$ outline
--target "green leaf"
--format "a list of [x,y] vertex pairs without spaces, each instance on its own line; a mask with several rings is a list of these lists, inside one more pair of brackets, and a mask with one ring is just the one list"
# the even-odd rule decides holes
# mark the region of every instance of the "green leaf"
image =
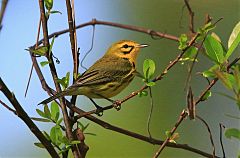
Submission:
[[209,89],[201,99],[201,101],[205,101],[206,100],[210,97],[212,96],[211,90],[210,92]]
[[230,128],[226,130],[225,133],[225,137],[231,139],[233,137],[239,140],[240,140],[240,130],[235,128]]
[[233,73],[235,81],[236,87],[240,94],[240,65],[236,66],[235,67]]
[[63,14],[59,11],[55,10],[48,12],[51,14],[57,14],[55,13]]
[[56,122],[57,122],[59,117],[59,112],[60,114],[58,105],[54,100],[51,104],[51,118]]
[[87,123],[82,129],[82,133],[83,132],[87,129],[90,124],[91,123]]
[[208,23],[201,28],[198,29],[198,33],[201,35],[197,38],[200,39],[202,40],[209,31],[213,30],[216,26],[210,22]]
[[56,125],[57,126],[52,127],[50,133],[50,137],[53,143],[57,144],[58,145],[62,144],[61,143],[59,140],[59,138],[63,137],[62,136],[62,132],[60,126]]
[[43,122],[51,122],[51,120],[43,118],[39,118],[31,117],[31,119],[36,121]]
[[79,121],[77,121],[77,127],[81,129],[81,131],[84,127],[84,125]]
[[220,70],[220,66],[219,65],[215,65],[213,66],[207,70],[203,72],[202,73],[203,76],[207,78],[210,77],[216,78],[214,77],[216,77],[215,72],[215,71]]
[[52,50],[55,39],[55,36],[53,36],[49,49],[50,55],[52,52]]
[[222,64],[224,61],[225,63],[224,52],[223,48],[220,42],[219,44],[219,41],[218,41],[213,37],[209,35],[208,35],[205,40],[204,42],[204,46],[206,50],[206,55],[213,61],[218,64]]
[[41,64],[40,65],[43,67],[51,62],[47,61],[43,61],[39,63]]
[[63,120],[63,118],[60,118],[57,122],[57,123],[55,124],[60,125]]
[[235,49],[236,49],[240,42],[240,31],[237,36],[231,45],[226,54],[225,58],[228,59],[232,54]]
[[208,32],[214,29],[216,26],[210,22],[206,24],[203,28],[203,31],[204,29],[207,33]]
[[225,72],[217,71],[215,71],[216,76],[219,78],[225,87],[231,90],[233,89],[233,84],[234,80],[233,82],[233,76]]
[[63,137],[59,137],[59,141],[64,144],[67,145],[71,142],[66,138],[68,137],[64,136],[61,136]]
[[47,105],[44,105],[44,111],[46,118],[47,118],[51,119],[51,114],[49,109]]
[[217,40],[218,42],[222,43],[220,38],[214,31],[213,33],[212,31],[211,36]]
[[81,143],[80,141],[76,140],[72,141],[71,140],[70,144],[73,145]]
[[165,135],[169,138],[172,136],[170,131],[165,131]]
[[35,50],[31,49],[25,49],[32,53],[36,55],[44,56],[48,50],[48,47],[44,46],[41,46],[36,49]]
[[36,111],[41,117],[46,118],[47,118],[44,112],[38,109],[36,109]]
[[86,135],[97,136],[95,133],[91,133],[85,132],[87,133],[83,133]]
[[230,48],[232,44],[233,44],[240,32],[240,20],[235,26],[233,29],[233,30],[229,38],[228,43],[228,48]]
[[44,3],[47,10],[51,10],[53,6],[53,0],[44,0]]
[[87,129],[90,124],[91,123],[86,123],[88,124],[84,125],[80,122],[78,120],[77,124],[79,129],[80,128],[82,131],[83,132]]
[[228,59],[239,44],[240,42],[240,22],[238,22],[236,26],[234,28],[229,38],[228,43],[228,48],[229,48],[226,55],[226,59]]
[[48,133],[44,131],[43,130],[43,135],[44,135],[46,139],[50,141],[51,139]]
[[179,39],[179,44],[178,49],[182,50],[186,48],[188,45],[187,44],[188,38],[186,34],[181,34],[181,35]]
[[143,65],[143,69],[144,77],[148,83],[149,78],[150,80],[154,74],[155,70],[155,64],[153,60],[149,59],[145,59]]
[[71,72],[67,72],[66,77],[64,82],[65,82],[66,87],[70,86],[69,85],[70,73]]
[[35,142],[37,143],[34,143],[34,145],[40,148],[45,148],[43,144],[39,142]]
[[192,46],[191,47],[187,49],[182,58],[180,61],[189,61],[187,60],[191,61],[194,61],[195,55],[196,57],[197,49],[197,48]]
[[147,82],[146,85],[150,87],[154,86],[155,85],[157,84],[154,82]]
[[61,79],[57,79],[57,82],[61,84],[64,90],[65,89],[67,88],[69,84],[70,72],[67,72],[66,76]]
[[148,95],[148,92],[146,91],[142,91],[138,93],[139,97],[146,96]]

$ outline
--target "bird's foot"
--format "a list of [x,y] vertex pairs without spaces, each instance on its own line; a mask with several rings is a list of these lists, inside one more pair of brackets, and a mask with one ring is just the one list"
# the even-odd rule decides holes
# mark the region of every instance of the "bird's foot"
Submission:
[[96,106],[96,110],[95,114],[99,116],[103,116],[103,111],[104,111],[102,107],[98,106]]
[[115,100],[117,101],[113,101],[113,106],[118,112],[121,108],[121,106],[122,102],[119,100]]

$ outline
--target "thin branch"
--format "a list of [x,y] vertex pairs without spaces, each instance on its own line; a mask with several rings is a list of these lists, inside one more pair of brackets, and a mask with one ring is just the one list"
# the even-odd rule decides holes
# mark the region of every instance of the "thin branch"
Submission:
[[[77,45],[76,30],[75,23],[74,10],[72,8],[70,0],[66,0],[66,4],[68,17],[68,22],[70,38],[71,47],[73,60],[74,65],[73,68],[73,83],[75,83],[76,76],[78,75],[79,60],[78,58]],[[72,149],[73,154],[75,158],[82,157],[83,157],[76,145],[74,145],[74,147]],[[72,133],[72,126],[73,124],[70,119],[69,122],[69,131],[71,131],[72,138],[71,138],[73,141],[74,137]],[[76,99],[78,97],[74,96],[73,95],[71,101],[73,105],[75,105]],[[69,115],[72,117],[74,116],[74,112],[72,110]],[[74,3],[73,1],[72,5]]]
[[193,93],[191,87],[192,86],[190,86],[187,93],[187,107],[189,118],[190,120],[195,119],[196,113],[195,105]]
[[[208,90],[218,81],[213,80],[210,84],[206,91],[204,91],[197,101],[199,101],[200,102],[203,96],[207,91]],[[98,120],[92,119],[91,118],[91,117],[95,118],[96,117],[94,117],[90,115],[86,115],[85,117],[90,120],[100,125],[101,125],[102,122],[100,122],[102,121],[96,118],[96,119]],[[84,113],[86,113],[80,109],[76,108],[78,107],[72,108],[72,106],[68,104],[67,104],[69,108],[73,110],[79,114],[80,115],[82,115]],[[172,65],[171,66],[171,62],[167,68],[166,69],[166,73],[164,70],[164,73],[159,75],[156,79],[157,81],[157,79],[160,80],[174,64]],[[117,132],[122,133],[120,132],[114,128],[112,130]],[[136,95],[139,93],[135,93],[137,94],[133,94],[133,96],[131,98]],[[206,156],[206,157],[210,157],[212,155],[208,156],[210,155]],[[88,25],[92,25],[88,23],[86,26]],[[237,60],[233,60],[237,62],[239,59]],[[105,127],[108,129],[109,129],[109,127]],[[181,55],[182,54],[178,55],[181,56]],[[42,79],[41,82],[43,82]],[[80,26],[83,27],[85,26]],[[81,111],[78,111],[79,110]]]
[[[35,47],[36,50],[38,46],[39,37],[40,37],[41,22],[41,17],[40,15],[39,21],[37,35]],[[33,70],[33,64],[32,64],[30,72],[29,77],[26,88],[25,93],[24,97],[25,96],[26,97],[30,83]]]
[[[163,141],[151,138],[135,133],[118,127],[110,124],[95,117],[90,115],[85,115],[84,117],[89,120],[97,124],[106,129],[114,131],[121,134],[129,136],[133,138],[147,142],[153,144],[159,144],[159,145],[163,143]],[[32,57],[33,64],[38,76],[42,86],[44,90],[48,92],[48,94],[56,94],[56,91],[53,90],[47,85],[46,80],[45,80],[39,67],[35,57]],[[168,148],[169,147],[178,148],[196,153],[206,157],[210,157],[212,155],[198,149],[191,147],[186,144],[179,144],[171,143],[167,143]],[[77,113],[79,114],[77,115],[83,116],[83,114],[88,113],[84,111],[75,106],[72,106],[70,102],[66,100],[66,103],[68,107],[69,108],[73,111]]]
[[222,131],[225,127],[222,123],[219,123],[220,131],[220,142],[223,155],[223,158],[226,158],[225,152],[222,139],[222,134],[223,136]]
[[196,116],[199,120],[203,122],[207,129],[209,133],[210,140],[212,145],[213,150],[213,154],[212,157],[215,158],[216,157],[215,152],[215,147],[212,134],[209,126],[206,121],[202,118],[200,116],[196,115]]
[[152,90],[150,86],[149,88],[150,102],[150,110],[148,115],[147,124],[147,131],[150,138],[152,138],[150,130],[150,124],[152,116],[154,103],[153,102]]
[[[195,104],[196,105],[202,101],[203,101],[202,99],[204,96],[218,80],[218,78],[216,78],[212,80],[210,84],[201,94],[195,102],[194,100]],[[229,69],[240,60],[240,57],[237,58],[227,66],[227,69]],[[155,158],[157,158],[163,149],[164,147],[164,145],[162,145],[156,153],[155,156]],[[177,124],[178,125],[180,125],[182,121],[187,115],[183,115],[181,114],[180,118]],[[168,142],[170,138],[168,138],[164,141],[167,141]],[[175,126],[172,130],[176,128],[176,124]],[[173,134],[172,132],[171,130],[171,134]]]
[[[41,16],[42,25],[44,40],[44,46],[48,47],[48,49],[50,45],[49,44],[48,31],[47,20],[45,15],[45,11],[44,4],[43,0],[39,0],[39,5]],[[66,132],[67,138],[71,141],[73,141],[74,140],[73,133],[72,133],[70,121],[68,115],[67,109],[65,103],[64,103],[62,98],[60,98],[60,103],[63,116],[63,118],[66,128]],[[58,82],[57,81],[58,77],[56,69],[54,64],[53,59],[51,54],[52,54],[51,52],[47,51],[46,54],[46,56],[49,62],[50,71],[52,75],[53,79],[57,92],[60,92],[61,90],[61,88]],[[80,157],[77,152],[75,152],[73,151],[76,151],[76,147],[74,146],[72,146],[72,150],[74,154],[74,156],[77,155],[77,157]]]
[[[183,110],[178,120],[175,125],[170,132],[171,137],[172,136],[178,127],[184,119],[188,114],[185,110]],[[157,151],[153,157],[153,158],[157,158],[165,147],[166,147],[167,143],[169,143],[170,137],[168,136],[160,147]]]
[[15,96],[8,88],[2,80],[0,77],[0,89],[10,102],[12,104],[16,111],[18,117],[22,119],[31,131],[39,140],[44,146],[52,157],[57,158],[59,158],[59,156],[52,145],[50,141],[47,140],[43,134],[30,118],[19,103]]
[[0,99],[0,104],[1,104],[7,109],[12,112],[16,115],[17,115],[17,112],[13,109],[10,107],[5,103],[1,100]]
[[[152,36],[156,36],[167,39],[179,42],[179,38],[173,35],[168,34],[156,31],[155,31],[151,29],[146,28],[132,25],[129,25],[117,23],[106,21],[99,20],[95,19],[92,19],[91,21],[77,25],[76,28],[77,29],[79,29],[87,26],[102,25],[114,27],[120,28],[128,30],[130,30],[147,34]],[[61,35],[69,32],[69,29],[63,29],[65,30],[58,31],[53,33],[48,36],[49,39],[53,38],[54,36],[57,37]],[[39,45],[43,43],[44,39],[41,39],[38,44]],[[32,47],[34,47],[33,45]]]
[[189,29],[191,33],[195,33],[194,28],[194,12],[193,12],[189,3],[189,0],[184,0],[184,2],[188,10],[189,16],[190,17],[189,24]]
[[[108,130],[114,131],[131,137],[140,140],[153,144],[153,145],[158,144],[160,145],[164,143],[163,141],[152,138],[130,131],[127,130],[110,124],[95,117],[91,115],[86,115],[85,118],[95,123]],[[206,157],[211,157],[212,155],[195,148],[191,147],[186,144],[179,144],[167,142],[166,146],[176,148],[178,148],[196,153]],[[67,105],[70,109],[74,111],[80,115],[81,115],[86,112],[82,110],[75,106],[72,106],[67,100]]]
[[75,24],[74,26],[75,21],[74,16],[73,18],[74,12],[73,13],[72,8],[70,0],[66,0],[67,13],[68,17],[68,23],[69,29],[68,27],[70,38],[71,47],[73,60],[74,65],[73,68],[74,66],[74,71],[73,71],[77,76],[78,70],[78,58],[77,51],[76,46],[77,48],[75,29],[76,31]]
[[185,87],[187,88],[191,80],[191,76],[193,69],[194,66],[196,62],[196,60],[200,51],[207,36],[208,35],[205,35],[203,40],[201,42],[198,49],[197,50],[196,55],[195,55],[192,63],[189,71],[188,74],[186,81]]
[[[163,78],[174,65],[178,63],[178,62],[187,50],[193,45],[197,38],[198,38],[199,34],[197,33],[190,41],[188,44],[188,46],[183,50],[182,51],[173,61],[170,61],[170,62],[163,71],[163,72],[152,80],[152,82],[156,82],[162,79],[163,79]],[[124,98],[120,100],[118,100],[118,103],[121,104],[132,98],[136,96],[141,92],[147,88],[149,87],[146,85],[145,85],[138,90],[133,92]],[[103,108],[103,110],[105,110],[112,109],[114,106],[114,104],[111,105]],[[96,112],[97,111],[92,111],[91,115],[92,114]]]
[[0,14],[0,32],[2,28],[2,22],[5,12],[8,2],[8,0],[2,0]]
[[80,63],[80,66],[86,70],[88,69],[83,65],[83,63],[85,59],[92,50],[94,45],[95,31],[95,25],[93,25],[93,29],[91,41],[91,45],[89,50],[85,53]]

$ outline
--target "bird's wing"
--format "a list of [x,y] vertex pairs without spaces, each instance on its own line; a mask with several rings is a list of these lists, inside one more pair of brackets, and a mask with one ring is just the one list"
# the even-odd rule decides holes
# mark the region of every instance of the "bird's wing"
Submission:
[[108,60],[104,59],[104,62],[100,60],[98,61],[77,79],[75,83],[71,86],[69,88],[84,86],[98,84],[102,84],[107,83],[112,81],[116,81],[122,79],[124,75],[125,76],[131,73],[132,69],[131,63],[127,60],[122,59],[110,58]]

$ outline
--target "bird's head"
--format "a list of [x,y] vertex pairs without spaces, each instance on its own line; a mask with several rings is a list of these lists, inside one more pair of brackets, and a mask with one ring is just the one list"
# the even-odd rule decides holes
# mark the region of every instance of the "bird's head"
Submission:
[[112,55],[117,56],[122,58],[126,58],[131,61],[134,62],[136,61],[137,56],[140,49],[149,46],[145,44],[140,44],[136,42],[129,40],[122,40],[120,41],[119,41],[111,45],[106,54],[107,55]]

